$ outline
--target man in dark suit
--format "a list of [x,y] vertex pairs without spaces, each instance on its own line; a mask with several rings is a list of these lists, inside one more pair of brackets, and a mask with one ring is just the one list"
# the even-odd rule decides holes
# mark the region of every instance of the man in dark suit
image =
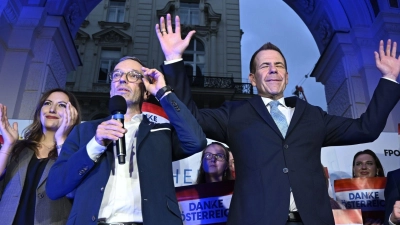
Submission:
[[388,172],[387,177],[387,181],[384,193],[385,199],[385,225],[393,225],[400,224],[400,169],[399,169],[392,171]]
[[175,33],[172,27],[171,16],[167,15],[166,22],[162,17],[156,27],[156,32],[167,61],[162,66],[167,82],[174,88],[177,95],[188,107],[196,117],[207,137],[227,144],[231,150],[235,159],[236,179],[234,192],[231,203],[228,220],[229,225],[237,224],[243,225],[247,224],[258,225],[271,224],[275,225],[286,224],[305,224],[309,225],[334,224],[330,203],[320,159],[321,147],[358,144],[374,141],[384,128],[388,115],[400,98],[400,85],[396,82],[400,69],[400,59],[395,58],[397,44],[393,43],[393,49],[389,39],[386,49],[380,41],[379,52],[375,52],[376,63],[383,76],[378,85],[367,110],[359,119],[353,119],[329,115],[320,108],[311,105],[296,97],[283,98],[283,93],[288,81],[288,76],[286,60],[279,49],[269,42],[256,51],[251,59],[249,79],[258,91],[258,95],[248,100],[224,103],[220,108],[198,110],[192,99],[189,84],[182,60],[182,55],[194,32],[189,32],[185,39],[181,40],[179,18],[175,17]]
[[[47,184],[47,190],[49,198],[56,199],[69,194],[74,196],[74,203],[67,224],[96,224],[100,225],[115,224],[127,224],[132,225],[141,224],[152,225],[169,224],[174,225],[182,224],[181,214],[175,193],[172,174],[172,161],[183,158],[200,151],[206,146],[206,139],[202,130],[193,116],[166,84],[162,74],[154,69],[142,68],[142,64],[136,57],[124,57],[115,67],[114,71],[110,75],[111,88],[110,96],[122,95],[127,102],[127,111],[124,117],[124,125],[119,121],[109,117],[104,119],[83,123],[74,128],[64,143],[59,157],[49,173]],[[141,105],[146,95],[146,89],[156,96],[168,116],[170,123],[158,124],[151,123],[141,112]],[[122,137],[125,134],[126,150],[126,164],[118,164],[115,147],[112,143]],[[154,81],[149,84],[148,77]]]

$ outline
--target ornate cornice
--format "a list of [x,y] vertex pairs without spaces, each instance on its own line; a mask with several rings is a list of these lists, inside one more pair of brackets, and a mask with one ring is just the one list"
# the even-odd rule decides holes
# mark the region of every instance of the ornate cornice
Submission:
[[119,43],[122,45],[127,46],[129,42],[133,41],[132,40],[131,36],[128,35],[121,31],[117,28],[112,27],[107,29],[106,29],[96,33],[92,35],[92,37],[96,45],[106,45],[110,44],[114,45]]

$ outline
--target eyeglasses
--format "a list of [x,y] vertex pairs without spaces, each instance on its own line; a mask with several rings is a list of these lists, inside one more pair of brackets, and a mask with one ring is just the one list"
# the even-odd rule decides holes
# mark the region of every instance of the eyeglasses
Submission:
[[225,161],[226,159],[224,154],[213,154],[208,152],[207,151],[204,155],[203,159],[212,160],[210,159],[214,158],[218,161]]
[[138,80],[143,78],[144,77],[142,74],[135,70],[130,71],[125,73],[121,71],[117,70],[118,71],[114,71],[110,73],[109,72],[109,77],[112,82],[116,82],[120,81],[120,80],[124,74],[126,74],[127,80],[128,82],[133,83],[137,82]]

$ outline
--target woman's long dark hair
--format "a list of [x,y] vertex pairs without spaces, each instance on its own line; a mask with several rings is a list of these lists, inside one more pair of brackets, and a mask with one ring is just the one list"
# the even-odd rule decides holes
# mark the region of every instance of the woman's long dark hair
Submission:
[[375,153],[371,150],[369,149],[365,149],[367,150],[360,151],[355,154],[353,158],[353,167],[352,171],[353,175],[353,178],[355,178],[354,169],[356,158],[360,155],[365,154],[369,155],[374,159],[378,173],[377,172],[376,177],[385,177],[385,175],[383,167],[379,159]]
[[[24,139],[17,142],[13,148],[11,160],[17,161],[18,157],[24,148],[29,148],[37,154],[38,148],[39,148],[39,144],[44,135],[43,130],[43,125],[41,122],[40,117],[41,109],[44,103],[51,94],[55,92],[59,92],[63,93],[67,95],[71,104],[75,107],[78,113],[77,120],[74,125],[80,124],[81,120],[80,109],[78,101],[74,95],[68,91],[60,88],[56,88],[48,91],[43,94],[36,106],[35,112],[34,113],[33,122],[23,130]],[[52,150],[48,153],[48,158],[53,159],[57,159],[58,153],[56,149],[56,145],[54,145]]]
[[230,156],[228,148],[218,142],[212,142],[211,144],[207,145],[207,146],[202,152],[200,164],[200,167],[198,171],[198,175],[196,180],[196,184],[206,183],[206,173],[203,168],[203,163],[205,151],[209,146],[213,145],[217,145],[221,146],[224,150],[225,156],[226,156],[227,168],[224,173],[222,179],[222,181],[228,180],[232,180],[232,173],[229,166],[229,160]]

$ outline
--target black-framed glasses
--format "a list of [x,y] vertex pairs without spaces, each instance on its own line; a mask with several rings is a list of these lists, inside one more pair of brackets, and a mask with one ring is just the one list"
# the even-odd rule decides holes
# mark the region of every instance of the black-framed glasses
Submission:
[[206,152],[204,155],[203,159],[212,160],[210,159],[214,158],[218,161],[226,161],[226,159],[225,155],[220,153],[216,154],[210,153],[211,152]]
[[139,72],[135,70],[131,70],[131,71],[125,73],[121,71],[117,70],[109,73],[109,77],[111,81],[112,82],[116,82],[120,81],[121,77],[125,75],[123,74],[126,74],[127,80],[128,82],[133,83],[137,82],[137,81],[142,79],[144,76]]

